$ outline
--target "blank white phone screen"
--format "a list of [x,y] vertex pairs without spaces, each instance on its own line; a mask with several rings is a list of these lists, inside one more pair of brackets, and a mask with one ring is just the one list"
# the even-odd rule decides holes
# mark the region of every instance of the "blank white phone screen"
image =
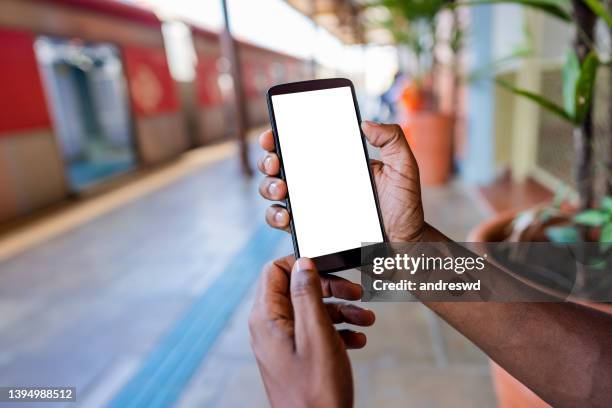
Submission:
[[271,96],[295,230],[300,257],[316,257],[361,247],[362,243],[383,243],[383,238],[357,118],[350,87],[335,88]]

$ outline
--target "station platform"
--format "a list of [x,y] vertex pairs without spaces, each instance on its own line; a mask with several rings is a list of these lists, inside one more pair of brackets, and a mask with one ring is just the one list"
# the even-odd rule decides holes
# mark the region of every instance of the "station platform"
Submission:
[[[66,407],[202,407],[269,406],[249,344],[247,321],[256,281],[263,263],[292,251],[289,235],[266,227],[263,216],[266,205],[257,192],[258,176],[247,181],[240,173],[233,144],[197,149],[174,162],[112,191],[58,211],[0,238],[0,384],[26,386],[52,385],[77,387],[77,402]],[[370,341],[365,349],[351,352],[355,378],[357,406],[470,407],[494,407],[495,401],[485,355],[419,303],[380,303],[366,305],[377,312],[377,323],[366,331]],[[488,215],[470,189],[456,182],[442,188],[423,190],[427,219],[452,238],[463,240],[468,230]],[[359,276],[351,270],[344,274],[356,280]]]

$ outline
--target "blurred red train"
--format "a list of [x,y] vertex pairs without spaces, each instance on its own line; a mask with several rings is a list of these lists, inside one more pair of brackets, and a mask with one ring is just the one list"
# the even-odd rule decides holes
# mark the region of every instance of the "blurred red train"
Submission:
[[[69,195],[136,168],[162,162],[178,155],[190,148],[226,138],[232,133],[231,107],[226,96],[227,81],[217,33],[189,26],[196,58],[193,62],[194,78],[180,82],[171,76],[162,33],[162,22],[152,11],[110,0],[3,0],[0,6],[0,223],[64,199]],[[238,47],[247,102],[248,123],[252,126],[264,123],[267,119],[264,91],[274,83],[303,79],[310,72],[308,62],[239,41]]]

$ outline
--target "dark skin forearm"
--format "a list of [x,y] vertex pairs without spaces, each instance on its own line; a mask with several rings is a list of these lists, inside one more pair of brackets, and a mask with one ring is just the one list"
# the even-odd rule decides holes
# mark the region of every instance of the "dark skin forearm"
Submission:
[[[612,396],[612,316],[571,303],[433,302],[424,302],[428,307],[478,346],[493,360],[546,401],[556,407],[592,406],[597,407],[609,406]],[[428,225],[422,239],[426,242],[451,241],[445,236]]]

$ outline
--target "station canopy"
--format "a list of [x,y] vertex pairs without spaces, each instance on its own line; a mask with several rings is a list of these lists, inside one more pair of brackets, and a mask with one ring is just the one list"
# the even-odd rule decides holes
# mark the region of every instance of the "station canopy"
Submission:
[[315,23],[326,30],[345,44],[363,44],[367,43],[388,44],[393,42],[389,33],[371,22],[376,20],[376,13],[381,11],[374,6],[375,0],[284,0],[292,7],[309,18]]

